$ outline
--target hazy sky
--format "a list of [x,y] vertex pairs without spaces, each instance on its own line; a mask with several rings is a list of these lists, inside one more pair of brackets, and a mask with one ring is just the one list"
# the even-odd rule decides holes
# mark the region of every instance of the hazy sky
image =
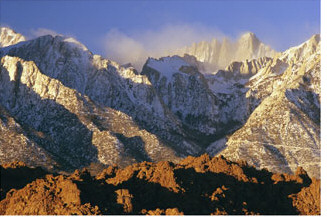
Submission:
[[139,0],[100,0],[96,1],[78,0],[65,1],[61,0],[54,1],[48,0],[31,1],[27,0],[0,0],[1,8],[0,24],[8,26],[30,38],[49,33],[59,33],[74,36],[85,45],[94,53],[105,55],[119,43],[125,43],[129,49],[133,48],[138,52],[145,52],[149,49],[155,49],[159,50],[166,46],[179,46],[204,39],[209,40],[213,37],[227,36],[235,40],[241,34],[248,31],[254,32],[260,40],[277,50],[282,51],[305,41],[312,35],[320,32],[320,1],[316,0],[209,0],[168,0],[164,1],[156,0],[145,1]]

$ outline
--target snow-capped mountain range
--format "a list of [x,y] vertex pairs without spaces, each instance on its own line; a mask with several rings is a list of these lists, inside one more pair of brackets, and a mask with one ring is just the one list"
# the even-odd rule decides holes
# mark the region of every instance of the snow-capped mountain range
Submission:
[[219,69],[223,69],[227,66],[234,61],[240,61],[248,59],[255,59],[261,57],[272,57],[278,53],[268,46],[263,43],[258,39],[254,33],[248,32],[240,37],[237,41],[233,41],[225,37],[221,41],[214,37],[211,42],[206,41],[202,41],[198,43],[194,43],[190,46],[184,47],[176,50],[174,54],[181,55],[188,54],[196,57],[198,61],[204,62],[205,67],[204,72],[209,73],[215,72]]
[[[176,161],[188,155],[197,155],[207,152],[213,156],[222,154],[229,158],[245,160],[260,168],[289,173],[301,166],[312,176],[320,177],[320,36],[316,35],[297,47],[278,53],[261,43],[253,33],[245,34],[237,44],[237,49],[231,49],[228,42],[213,42],[209,45],[191,45],[202,47],[184,49],[180,54],[157,59],[149,58],[140,72],[128,65],[122,66],[111,60],[93,54],[84,45],[72,38],[63,36],[42,36],[28,41],[21,35],[8,28],[1,28],[0,54],[1,62],[0,85],[0,162],[5,163],[14,160],[21,160],[32,166],[40,165],[54,171],[68,171],[95,163],[108,165],[116,163],[124,167],[134,162],[167,160]],[[201,73],[208,63],[215,67],[226,67],[211,76]],[[213,46],[219,47],[219,55],[214,51]]]

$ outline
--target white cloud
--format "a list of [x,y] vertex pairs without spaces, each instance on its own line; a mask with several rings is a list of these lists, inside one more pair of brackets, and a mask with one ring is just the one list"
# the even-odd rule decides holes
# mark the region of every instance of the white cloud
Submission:
[[54,35],[59,35],[58,33],[53,30],[44,28],[39,28],[37,29],[31,29],[30,32],[31,38],[40,37],[40,36],[49,35],[56,36]]
[[104,38],[105,50],[107,57],[120,63],[123,64],[131,62],[139,71],[148,57],[161,57],[167,55],[176,49],[181,47],[188,46],[195,42],[206,40],[210,40],[214,38],[222,38],[225,36],[220,31],[197,24],[190,25],[186,24],[182,24],[178,25],[167,25],[155,30],[137,31],[129,35],[122,32],[117,29],[111,29]]
[[111,29],[107,34],[105,38],[105,51],[107,56],[116,61],[117,61],[122,64],[130,62],[134,64],[139,68],[139,63],[143,62],[147,55],[147,52],[144,47],[142,43],[135,40],[116,29]]

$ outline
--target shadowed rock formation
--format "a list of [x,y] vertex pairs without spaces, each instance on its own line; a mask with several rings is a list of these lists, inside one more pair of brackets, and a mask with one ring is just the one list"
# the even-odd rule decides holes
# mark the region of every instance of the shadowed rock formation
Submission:
[[25,163],[16,161],[13,162],[8,164],[6,164],[0,165],[1,182],[0,189],[0,198],[1,200],[5,198],[6,193],[11,189],[18,189],[22,188],[27,184],[37,179],[38,178],[42,178],[48,173],[39,167],[33,168],[31,168],[27,167]]
[[[164,161],[158,163],[144,162],[131,165],[123,169],[114,165],[105,169],[96,176],[91,176],[87,169],[79,170],[68,176],[50,174],[31,182],[19,190],[13,189],[8,192],[5,199],[0,202],[0,215],[52,214],[68,215],[75,214],[145,214],[150,215],[215,214],[293,214],[316,215],[320,214],[320,180],[311,179],[303,169],[299,167],[294,175],[276,173],[272,173],[267,170],[258,170],[243,161],[235,162],[229,161],[222,156],[211,158],[206,154],[199,157],[188,157],[176,164]],[[3,180],[8,177],[1,175]],[[18,169],[14,167],[12,173]]]

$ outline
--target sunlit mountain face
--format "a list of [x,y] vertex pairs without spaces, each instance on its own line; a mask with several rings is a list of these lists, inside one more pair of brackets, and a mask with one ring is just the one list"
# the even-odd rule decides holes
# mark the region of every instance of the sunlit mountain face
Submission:
[[[7,162],[20,158],[25,159],[29,163],[55,169],[67,171],[89,165],[92,161],[107,165],[115,163],[126,166],[133,162],[169,160],[176,161],[188,155],[198,155],[202,153],[208,153],[213,156],[221,153],[235,160],[243,159],[259,168],[268,168],[276,172],[294,172],[298,165],[304,167],[311,176],[319,177],[320,155],[320,35],[314,35],[307,41],[296,47],[291,48],[272,57],[267,56],[231,62],[225,69],[209,75],[201,73],[201,69],[206,67],[205,62],[198,61],[196,57],[189,54],[148,59],[140,72],[129,66],[122,66],[111,60],[95,55],[74,38],[61,35],[54,36],[48,35],[25,41],[25,37],[8,28],[2,28],[1,37],[3,47],[0,51],[1,59],[1,91],[2,127],[3,141],[1,162]],[[264,45],[251,33],[246,33],[234,46],[238,49],[232,49],[234,57],[262,55],[269,48]]]
[[[8,170],[34,171],[30,186],[27,182],[1,188],[0,214],[204,214],[320,214],[320,177],[321,147],[320,108],[321,104],[320,75],[321,38],[318,33],[299,45],[280,52],[261,42],[254,33],[245,33],[235,41],[225,38],[193,43],[185,47],[177,47],[166,56],[147,58],[139,69],[135,69],[132,64],[121,64],[100,55],[96,55],[83,44],[73,37],[58,34],[46,35],[27,40],[24,36],[7,27],[2,27],[0,35],[0,162],[8,180],[19,178],[15,173],[9,174]],[[34,210],[11,208],[10,203],[20,200],[22,194],[32,195],[41,185],[44,192],[61,192],[48,204],[59,204],[59,209],[46,209],[41,206]],[[164,199],[162,203],[140,200],[141,192],[134,186],[143,186],[146,192],[156,189],[163,198],[173,198],[175,205]],[[241,200],[233,194],[238,191],[247,192]],[[262,207],[257,207],[257,201],[249,197],[262,198]],[[204,208],[193,206],[190,201],[200,201]],[[100,193],[101,201],[91,194],[93,190]],[[271,201],[267,201],[267,194],[277,196]],[[48,187],[50,182],[58,185],[56,189]],[[310,201],[304,199],[307,194],[311,194]],[[38,206],[34,200],[29,207]],[[234,205],[226,204],[227,198]],[[116,201],[107,195],[115,195]],[[193,199],[184,203],[186,197]],[[66,183],[70,190],[64,189]],[[306,209],[311,204],[313,209]]]

